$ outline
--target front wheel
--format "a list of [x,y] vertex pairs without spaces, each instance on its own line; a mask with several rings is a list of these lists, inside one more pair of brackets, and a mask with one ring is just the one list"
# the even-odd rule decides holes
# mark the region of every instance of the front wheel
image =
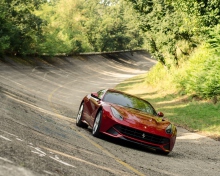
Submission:
[[84,108],[83,103],[82,103],[79,109],[76,119],[76,125],[83,128],[87,128],[88,126],[86,123],[82,122],[83,108]]
[[100,137],[100,132],[99,132],[101,124],[102,115],[102,111],[100,110],[97,114],[95,120],[92,131],[92,135],[96,137]]

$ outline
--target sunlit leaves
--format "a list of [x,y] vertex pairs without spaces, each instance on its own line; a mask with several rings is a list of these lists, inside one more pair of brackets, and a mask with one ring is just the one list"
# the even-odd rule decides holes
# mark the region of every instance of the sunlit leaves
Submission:
[[2,0],[0,6],[1,13],[0,22],[2,26],[1,28],[1,32],[4,37],[1,37],[1,45],[4,46],[2,53],[15,54],[36,54],[38,51],[38,42],[42,37],[41,33],[43,22],[39,17],[34,14],[34,10],[38,9],[42,4],[47,1],[42,0],[36,1],[38,0],[26,0],[22,1],[16,0]]
[[[193,0],[187,0],[189,1],[181,0],[126,0],[132,3],[133,7],[139,14],[139,20],[141,21],[140,28],[145,32],[148,45],[147,44],[147,49],[152,52],[151,54],[160,61],[165,64],[166,58],[173,59],[175,64],[177,65],[182,56],[187,57],[195,47],[199,45],[207,36],[208,31],[214,26],[220,22],[220,1],[216,0],[212,1],[202,0],[203,1]],[[186,50],[180,44],[183,43],[189,43],[189,50]],[[178,54],[178,50],[181,51],[185,50],[181,55]]]

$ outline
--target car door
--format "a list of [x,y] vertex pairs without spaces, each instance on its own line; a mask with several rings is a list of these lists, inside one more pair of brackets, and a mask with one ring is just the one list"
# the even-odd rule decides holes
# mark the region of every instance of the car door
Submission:
[[93,126],[94,120],[96,116],[98,110],[101,105],[101,99],[105,92],[105,90],[102,90],[96,93],[92,93],[92,94],[88,96],[88,101],[84,103],[86,103],[86,104],[88,116],[89,116],[87,120],[86,121],[90,124],[88,125]]

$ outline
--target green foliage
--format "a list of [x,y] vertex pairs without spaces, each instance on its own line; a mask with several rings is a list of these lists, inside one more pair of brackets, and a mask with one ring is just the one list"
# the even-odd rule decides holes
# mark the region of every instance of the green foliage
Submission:
[[[101,0],[93,0],[89,1],[85,0],[38,0],[27,0],[23,1],[15,0],[2,0],[0,3],[0,37],[0,53],[19,54],[48,54],[52,55],[62,53],[71,54],[90,51],[102,51],[125,50],[130,49],[132,50],[142,48],[143,44],[148,49],[152,56],[156,58],[164,65],[170,67],[169,64],[179,65],[182,58],[187,59],[193,51],[195,47],[200,45],[202,41],[210,37],[209,30],[219,23],[220,17],[219,0],[208,1],[188,0],[190,1],[178,0]],[[172,63],[169,63],[169,59],[172,59]]]
[[[218,73],[220,69],[220,65],[219,58],[218,58],[214,56],[206,54],[208,53],[203,53],[205,51],[201,51],[202,53],[198,54],[189,61],[188,67],[186,70],[187,74],[183,82],[182,81],[183,89],[185,86],[185,91],[188,93],[194,93],[200,96],[208,98],[208,97],[212,97],[216,95],[220,94],[220,77]],[[200,56],[203,56],[205,55],[207,56],[203,58]],[[208,55],[208,60],[207,58]]]
[[49,24],[42,29],[46,39],[40,46],[45,53],[51,54],[57,51],[57,53],[62,53],[71,54],[83,52],[97,51],[99,52],[141,48],[143,42],[143,38],[139,30],[136,19],[133,15],[134,10],[121,0],[102,1],[96,0],[89,1],[83,0],[64,0],[50,3],[44,6],[42,10],[36,13]]
[[218,56],[220,56],[220,25],[219,23],[216,27],[211,30],[210,31],[209,36],[209,40],[207,41],[210,45],[211,53],[215,55],[216,54]]
[[38,1],[28,0],[24,1],[12,0],[2,0],[0,4],[0,19],[1,33],[3,37],[1,37],[1,44],[0,51],[1,53],[16,54],[33,54],[37,53],[38,46],[38,42],[42,39],[41,31],[43,23],[43,21],[33,13],[34,10],[39,8],[45,1],[43,0]]
[[[206,42],[209,44],[203,45],[197,49],[195,53],[191,56],[190,60],[185,64],[184,69],[182,69],[182,71],[177,71],[180,72],[176,75],[177,79],[175,80],[179,88],[180,88],[186,92],[184,93],[190,93],[205,98],[212,98],[220,95],[220,77],[219,73],[220,69],[220,54],[219,50],[220,46],[220,28],[218,24],[210,33],[210,39]],[[183,70],[186,72],[183,76]]]
[[160,62],[158,63],[153,67],[150,70],[147,75],[146,83],[149,85],[154,86],[155,86],[161,82],[161,80],[165,78],[167,74],[168,75],[169,75],[168,71],[169,72]]
[[208,44],[200,46],[189,59],[189,60],[185,62],[178,68],[174,67],[170,67],[170,69],[168,69],[158,62],[155,67],[152,68],[147,76],[146,81],[147,84],[156,88],[154,89],[164,90],[168,91],[172,90],[176,92],[181,92],[179,93],[184,94],[193,95],[202,98],[208,99],[220,96],[220,77],[219,73],[220,67],[220,62],[219,55],[213,53],[213,48]]
[[[166,59],[172,59],[175,65],[179,65],[179,61],[183,58],[181,57],[187,58],[195,48],[201,44],[202,40],[206,39],[208,34],[209,30],[220,22],[220,1],[216,0],[212,1],[202,0],[203,1],[193,0],[186,1],[184,0],[126,0],[131,2],[134,8],[139,14],[140,26],[143,31],[145,31],[145,35],[147,43],[146,47],[156,59],[158,59],[162,64],[166,65]],[[188,43],[188,48],[182,46],[182,43]]]
[[94,51],[110,51],[130,49],[134,49],[142,46],[143,42],[143,39],[137,27],[136,19],[132,16],[132,12],[134,12],[125,2],[121,1],[115,1],[111,5],[101,4],[96,5],[92,4],[89,5],[89,15],[87,15],[87,18],[92,18],[84,23],[85,31],[87,37],[90,44]]
[[[151,70],[147,77],[146,82],[148,85],[152,85],[161,90],[164,89],[169,90],[174,87],[176,92],[181,92],[181,94],[187,94],[196,96],[201,98],[210,99],[216,99],[220,94],[220,73],[219,75],[220,67],[220,25],[215,26],[209,33],[209,39],[202,45],[195,50],[190,56],[188,60],[184,62],[177,68],[170,65],[169,69],[163,66],[159,63],[154,67]],[[158,88],[159,84],[160,88]]]
[[[47,21],[47,25],[43,27],[43,34],[45,38],[45,40],[41,42],[40,46],[41,52],[47,54],[51,55],[60,54],[66,54],[82,52],[81,43],[84,38],[80,36],[80,31],[81,29],[79,23],[76,21],[81,18],[79,13],[80,7],[80,1],[73,1],[65,0],[63,1],[53,1],[50,3],[44,5],[42,9],[36,12],[35,13],[39,16],[45,21]],[[77,39],[81,38],[81,40]]]
[[220,19],[220,8],[219,10],[220,5],[220,1],[218,0],[187,0],[189,1],[182,0],[178,0],[177,3],[174,3],[175,8],[179,10],[186,14],[188,19],[190,16],[194,19],[190,22],[195,24],[192,26],[198,27],[195,29],[199,31],[203,30],[204,27],[212,27],[218,24]]

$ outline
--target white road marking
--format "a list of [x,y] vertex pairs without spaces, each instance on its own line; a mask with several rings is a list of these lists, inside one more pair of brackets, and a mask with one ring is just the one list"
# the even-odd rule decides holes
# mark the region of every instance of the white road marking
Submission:
[[[34,147],[32,143],[29,143],[28,147],[29,145],[29,147],[34,149],[35,150],[31,150],[31,152],[37,154],[41,157],[43,157],[47,155],[47,154],[40,149],[41,148],[35,147]],[[59,159],[59,158],[56,154],[55,156],[56,157],[48,156],[52,159],[61,163],[61,164],[65,164],[64,165],[76,168],[76,167]],[[5,133],[10,134],[12,136],[17,137],[15,138],[19,141],[23,141],[23,140],[19,138],[15,135],[2,130],[0,130],[1,131]],[[0,157],[0,160],[2,160],[6,162],[13,163],[13,162],[5,158]],[[0,138],[1,138],[8,141],[13,141],[1,135],[0,134]],[[54,174],[47,171],[43,171],[48,174],[52,175]],[[50,154],[53,154],[51,151]]]
[[23,141],[23,140],[19,138],[15,138],[19,141]]
[[46,155],[39,153],[41,152],[31,151],[33,153],[37,154],[41,157],[46,156]]
[[5,158],[0,157],[0,160],[2,160],[9,163],[13,163],[13,162]]
[[8,134],[12,136],[19,137],[15,135],[7,132],[3,130],[0,130],[1,131]]
[[0,134],[0,138],[4,139],[8,141],[13,141],[11,140],[10,139],[5,137],[1,135]]
[[50,171],[43,170],[43,172],[50,175],[55,175],[53,173],[49,172]]
[[[35,150],[31,150],[31,152],[37,154],[41,157],[43,157],[47,155],[47,154],[40,149],[41,148],[35,147],[34,147],[32,143],[29,143],[28,147],[29,145],[29,147],[34,149]],[[64,164],[64,165],[76,168],[76,167],[59,159],[59,158],[56,154],[55,157],[50,156],[48,157],[59,162],[62,164]],[[10,134],[12,136],[17,137],[15,138],[19,141],[23,141],[23,140],[19,138],[15,135],[7,132],[5,131],[0,130],[1,131],[5,133]],[[5,158],[0,157],[0,160],[2,160],[6,162],[13,163],[13,162]],[[1,138],[8,141],[13,141],[1,135],[0,134],[0,138]],[[43,171],[48,174],[52,175],[54,174],[47,171]],[[53,154],[52,152],[49,153]]]
[[46,153],[42,151],[41,150],[41,149],[37,147],[29,146],[32,148],[36,150],[37,151],[32,150],[31,152],[37,154],[41,157],[46,156]]
[[48,156],[50,157],[50,158],[55,160],[63,164],[68,166],[76,168],[74,167],[76,166],[70,165],[70,164],[63,161],[58,158],[56,154],[55,157]]

